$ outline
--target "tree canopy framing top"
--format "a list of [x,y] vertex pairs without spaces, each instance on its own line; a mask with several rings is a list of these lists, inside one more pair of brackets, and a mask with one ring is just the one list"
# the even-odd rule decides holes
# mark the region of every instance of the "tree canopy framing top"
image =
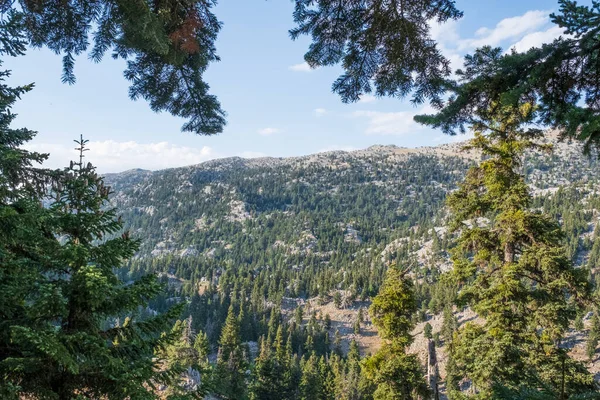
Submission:
[[89,58],[95,62],[100,62],[106,53],[110,51],[113,58],[127,60],[127,66],[124,75],[131,83],[128,95],[133,99],[143,98],[148,101],[153,111],[167,111],[173,115],[187,119],[181,130],[204,135],[221,133],[226,122],[224,112],[216,97],[209,93],[209,85],[203,80],[203,75],[210,63],[219,60],[214,43],[222,25],[211,11],[217,0],[98,0],[94,1],[78,0],[8,0],[0,2],[0,40],[4,45],[11,44],[8,54],[14,56],[24,54],[27,44],[37,48],[46,47],[55,53],[63,56],[63,83],[75,84],[75,57],[89,50]]
[[563,35],[551,43],[532,48],[525,52],[511,51],[503,54],[502,49],[485,46],[466,56],[463,68],[457,71],[458,81],[446,81],[446,90],[450,95],[436,114],[417,116],[416,121],[442,130],[446,134],[464,133],[466,126],[479,123],[487,118],[487,112],[493,104],[498,103],[515,106],[524,102],[536,102],[539,106],[536,112],[536,122],[559,129],[563,138],[575,139],[583,142],[585,152],[600,148],[600,1],[593,0],[591,6],[579,6],[575,0],[559,0],[559,12],[550,16],[552,22],[564,30]]
[[412,103],[422,103],[428,98],[435,104],[440,104],[444,81],[451,73],[450,65],[430,36],[429,20],[441,22],[462,17],[462,12],[456,9],[453,0],[372,0],[366,1],[348,0],[296,0],[294,19],[298,26],[289,31],[293,40],[304,34],[311,36],[313,41],[305,55],[306,62],[312,67],[336,65],[341,62],[344,72],[333,84],[332,90],[339,95],[344,103],[358,101],[361,95],[371,93],[374,85],[376,95],[403,98],[412,93]]

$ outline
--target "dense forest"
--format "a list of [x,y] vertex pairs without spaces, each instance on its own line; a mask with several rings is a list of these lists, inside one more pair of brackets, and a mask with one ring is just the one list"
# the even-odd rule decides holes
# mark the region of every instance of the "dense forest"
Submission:
[[[443,338],[469,309],[448,307],[456,300],[457,289],[441,277],[451,268],[450,255],[458,237],[448,231],[450,212],[444,199],[458,187],[469,167],[483,159],[480,151],[461,151],[462,143],[429,148],[405,149],[392,146],[376,146],[356,152],[333,152],[288,159],[223,159],[188,167],[154,172],[133,170],[105,177],[115,192],[110,202],[118,208],[131,235],[145,239],[138,253],[120,272],[123,280],[133,279],[148,273],[158,273],[168,290],[152,302],[145,313],[167,310],[173,302],[184,299],[190,304],[184,314],[188,330],[204,338],[205,356],[214,361],[221,350],[222,335],[232,312],[238,319],[239,341],[246,344],[248,363],[277,351],[276,346],[288,346],[289,355],[303,360],[314,352],[330,368],[338,369],[347,357],[363,357],[379,350],[381,343],[368,308],[380,289],[390,265],[399,265],[409,270],[415,286],[415,313],[410,317],[417,326],[412,333],[421,338],[410,348],[425,361],[427,348],[424,326],[442,353],[447,351]],[[600,195],[594,173],[599,161],[583,156],[577,144],[559,143],[555,134],[544,140],[555,147],[551,153],[534,150],[527,152],[521,168],[534,196],[530,205],[560,222],[566,234],[561,243],[570,260],[594,277],[600,252],[598,214]],[[581,310],[578,322],[581,333],[596,340],[590,330],[591,318]],[[596,372],[595,362],[589,367]]]

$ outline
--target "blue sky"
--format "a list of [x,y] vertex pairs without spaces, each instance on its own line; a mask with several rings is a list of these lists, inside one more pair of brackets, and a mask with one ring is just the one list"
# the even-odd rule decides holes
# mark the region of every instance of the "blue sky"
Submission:
[[[424,110],[412,106],[407,100],[364,98],[358,104],[343,104],[337,95],[331,93],[331,84],[340,73],[339,67],[309,70],[303,62],[303,55],[309,43],[308,37],[292,42],[287,31],[293,27],[292,14],[293,2],[288,0],[222,0],[214,11],[224,24],[216,45],[222,61],[211,65],[205,77],[228,114],[228,124],[221,135],[209,137],[180,132],[181,120],[164,113],[153,113],[145,101],[130,102],[127,94],[128,82],[121,76],[125,63],[107,58],[98,65],[81,56],[76,63],[77,84],[70,86],[61,83],[61,58],[46,50],[30,50],[25,57],[6,60],[5,66],[13,71],[12,84],[36,83],[36,88],[22,99],[14,109],[19,115],[14,126],[25,126],[40,132],[29,148],[52,153],[48,165],[54,167],[65,166],[72,157],[73,139],[82,134],[91,141],[88,157],[103,172],[114,172],[136,167],[154,169],[181,166],[227,156],[295,156],[336,149],[351,150],[378,144],[393,144],[406,147],[428,146],[458,140],[412,123],[412,116]],[[524,50],[557,37],[561,32],[549,22],[548,14],[557,9],[557,2],[536,0],[523,1],[507,0],[490,1],[458,0],[457,5],[466,15],[459,21],[433,27],[433,34],[446,55],[458,66],[462,55],[483,43]]]

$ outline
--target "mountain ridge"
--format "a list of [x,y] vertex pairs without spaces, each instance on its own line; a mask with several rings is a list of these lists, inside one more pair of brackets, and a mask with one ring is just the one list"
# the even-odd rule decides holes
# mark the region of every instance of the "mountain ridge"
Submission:
[[312,159],[319,157],[350,155],[373,155],[389,153],[394,153],[400,155],[423,154],[428,154],[437,153],[447,155],[454,155],[459,156],[461,152],[459,147],[466,143],[466,141],[462,141],[431,146],[407,147],[391,144],[386,145],[378,144],[374,144],[362,149],[346,150],[333,150],[321,151],[304,155],[283,157],[273,156],[250,157],[232,156],[212,159],[189,165],[159,169],[155,170],[138,168],[134,168],[118,172],[114,172],[103,174],[108,177],[119,175],[129,175],[150,173],[176,169],[194,168],[226,164],[239,163],[249,167],[256,166],[260,166],[265,164],[282,163]]
[[[195,168],[230,166],[252,167],[291,163],[335,156],[365,156],[376,156],[386,154],[393,154],[397,156],[424,155],[431,155],[459,157],[471,160],[478,160],[479,156],[475,151],[463,151],[462,147],[467,144],[469,138],[464,140],[429,146],[407,147],[391,144],[374,144],[362,149],[346,150],[331,150],[296,156],[282,157],[273,156],[251,157],[232,156],[213,159],[190,165],[153,170],[137,168],[130,169],[119,172],[108,173],[104,176],[111,177],[125,175],[145,174],[171,170]],[[570,143],[560,140],[560,133],[556,130],[547,130],[541,143],[552,143],[562,149],[571,148],[579,150],[583,146],[578,143]]]

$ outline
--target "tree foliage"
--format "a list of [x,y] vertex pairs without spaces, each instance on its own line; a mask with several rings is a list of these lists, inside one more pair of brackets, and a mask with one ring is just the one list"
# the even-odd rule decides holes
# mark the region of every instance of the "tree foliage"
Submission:
[[[83,161],[84,141],[78,141],[82,155],[79,160],[61,173],[55,173],[51,207],[42,208],[43,191],[30,191],[26,184],[11,190],[9,178],[3,181],[1,257],[2,275],[1,311],[3,315],[0,334],[0,372],[3,378],[1,391],[6,398],[16,398],[21,395],[46,398],[99,397],[105,396],[111,399],[146,398],[152,395],[155,383],[171,383],[177,372],[159,368],[161,360],[155,357],[155,351],[171,341],[171,335],[162,335],[181,311],[181,307],[174,307],[167,313],[155,317],[139,318],[139,310],[162,289],[152,274],[129,284],[122,283],[113,270],[136,251],[139,242],[130,238],[127,232],[117,235],[123,226],[114,209],[106,207],[110,191],[92,165]],[[1,150],[14,163],[6,167],[4,177],[10,178],[10,168],[27,172],[30,164],[42,156],[12,147],[30,138],[33,133],[22,129],[17,136],[6,136]],[[116,321],[126,317],[122,325]]]
[[442,129],[446,133],[464,132],[466,126],[474,122],[487,120],[490,108],[495,102],[515,106],[522,102],[533,101],[540,102],[536,112],[537,121],[559,129],[563,137],[574,138],[585,142],[585,151],[600,147],[600,135],[598,110],[600,66],[598,59],[600,52],[598,30],[600,22],[600,2],[592,1],[590,6],[579,5],[574,0],[559,0],[560,10],[551,16],[551,21],[563,30],[564,35],[550,43],[522,52],[513,51],[505,53],[499,48],[484,46],[465,58],[464,67],[457,72],[458,82],[448,82],[447,88],[451,95],[437,114],[417,117],[417,121]]
[[406,350],[412,341],[410,332],[414,326],[412,316],[416,311],[416,304],[412,287],[412,282],[406,277],[407,271],[400,269],[393,265],[389,268],[384,282],[379,293],[373,300],[370,311],[374,323],[381,337],[386,340],[379,351],[373,356],[366,359],[364,363],[366,377],[376,386],[372,397],[376,400],[409,400],[419,398],[428,398],[429,390],[425,382],[423,370],[415,354],[407,354]]
[[579,307],[589,299],[589,286],[584,271],[576,269],[565,255],[560,226],[545,214],[531,210],[531,196],[520,170],[523,151],[532,148],[547,150],[547,146],[538,145],[535,141],[543,134],[538,129],[523,128],[532,122],[534,107],[528,103],[516,107],[496,104],[488,111],[489,119],[474,125],[475,137],[466,148],[479,150],[484,158],[479,165],[471,168],[458,190],[449,196],[448,203],[453,214],[452,229],[460,231],[460,238],[453,256],[453,278],[460,284],[458,303],[470,306],[484,321],[483,325],[467,322],[454,336],[451,355],[459,378],[469,378],[479,396],[490,396],[495,387],[552,389],[557,397],[585,392],[594,388],[593,379],[582,365],[569,357],[561,342]]
[[349,1],[337,0],[295,0],[294,22],[298,25],[289,32],[293,40],[303,35],[311,35],[312,42],[305,56],[306,62],[313,68],[341,63],[344,73],[334,82],[332,89],[345,103],[359,100],[361,95],[371,93],[374,89],[378,96],[406,97],[412,92],[414,102],[420,103],[429,98],[439,104],[443,81],[451,73],[448,60],[443,56],[430,36],[429,21],[442,22],[459,18],[463,15],[455,6],[452,0]]
[[27,45],[47,48],[63,57],[62,81],[70,84],[75,83],[75,57],[87,51],[90,59],[99,63],[107,52],[114,58],[126,60],[128,65],[123,75],[131,82],[129,96],[133,99],[143,98],[148,101],[153,111],[165,111],[187,120],[181,130],[207,135],[221,132],[225,123],[225,114],[215,96],[209,93],[209,87],[202,76],[210,63],[219,60],[214,44],[221,25],[212,11],[216,1],[177,0],[153,1],[74,1],[66,2],[49,0],[33,1],[23,1],[5,2],[1,11],[7,16],[0,24],[0,40],[4,45],[7,53],[11,55],[23,54]]

